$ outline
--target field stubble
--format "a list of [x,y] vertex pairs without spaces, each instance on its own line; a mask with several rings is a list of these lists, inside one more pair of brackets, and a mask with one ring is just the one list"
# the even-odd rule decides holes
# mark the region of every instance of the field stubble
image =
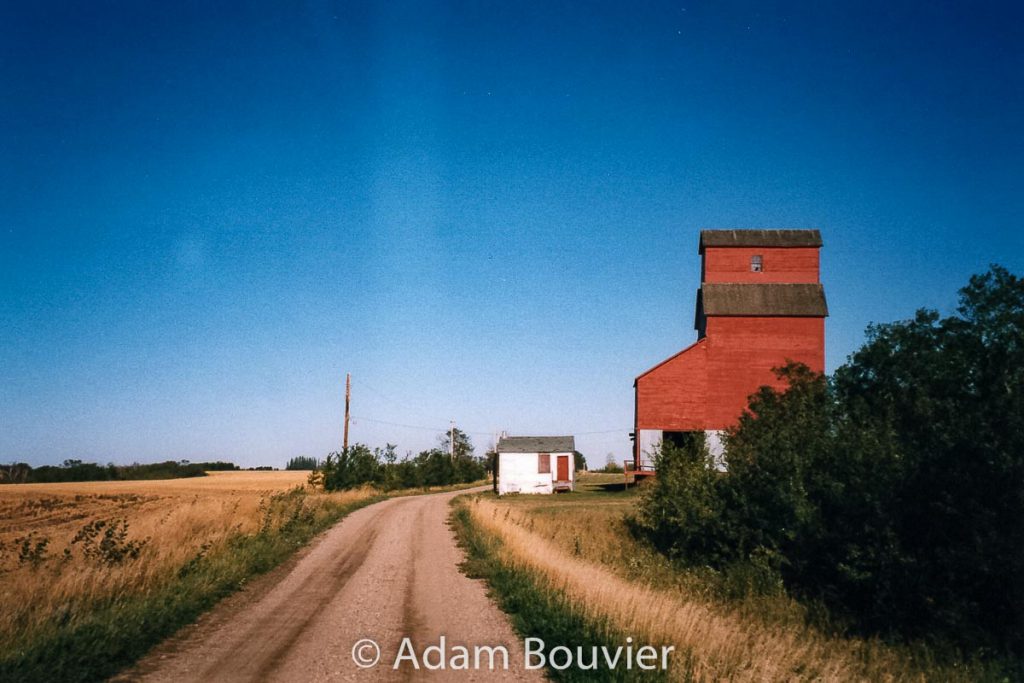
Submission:
[[[283,493],[304,485],[308,472],[215,472],[206,477],[172,480],[9,485],[0,487],[0,588],[7,597],[0,608],[0,640],[7,655],[58,631],[74,629],[76,621],[86,618],[98,607],[164,590],[202,559],[222,555],[230,540],[259,532],[264,526],[288,523],[270,510]],[[341,507],[374,497],[377,493],[369,489],[337,493],[307,492],[298,503],[305,522],[327,519]]]

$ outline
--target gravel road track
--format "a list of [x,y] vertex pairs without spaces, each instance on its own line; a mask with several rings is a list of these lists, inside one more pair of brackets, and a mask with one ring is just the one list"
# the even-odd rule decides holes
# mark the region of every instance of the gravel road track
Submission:
[[[224,602],[193,625],[183,630],[115,680],[172,681],[283,681],[472,680],[542,680],[541,672],[523,669],[522,644],[503,613],[488,599],[483,582],[465,577],[457,568],[463,557],[448,526],[449,502],[458,492],[393,498],[354,512],[324,534],[296,560]],[[449,658],[458,652],[451,648],[462,644],[470,649],[470,670],[437,670],[417,669],[406,659],[397,670],[392,667],[404,637],[410,638],[418,659],[425,646],[438,644],[444,635]],[[483,653],[479,670],[472,667],[474,646],[504,646],[508,652],[508,670],[488,670],[488,657]],[[381,661],[373,668],[359,668],[353,661],[353,646],[364,637],[379,643]],[[372,658],[372,646],[359,653]],[[502,669],[500,652],[494,663]]]

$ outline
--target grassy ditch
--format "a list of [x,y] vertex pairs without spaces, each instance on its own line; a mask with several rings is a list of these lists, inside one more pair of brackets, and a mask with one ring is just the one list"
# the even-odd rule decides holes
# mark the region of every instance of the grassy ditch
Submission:
[[621,477],[590,475],[582,478],[578,492],[552,496],[511,496],[499,499],[489,494],[461,497],[457,509],[458,526],[472,530],[472,536],[462,531],[473,568],[478,545],[488,553],[482,574],[497,572],[499,579],[488,578],[503,608],[514,612],[504,602],[517,581],[525,581],[534,592],[524,610],[570,614],[582,623],[597,625],[604,633],[629,634],[638,642],[667,643],[676,647],[670,677],[679,680],[731,680],[735,681],[810,680],[967,681],[1001,679],[983,666],[938,658],[925,647],[890,646],[876,639],[847,637],[816,627],[807,610],[780,589],[756,585],[760,576],[720,576],[708,571],[682,569],[631,536],[623,518],[636,506],[635,492],[622,490]]
[[[452,525],[467,556],[461,570],[469,577],[485,579],[501,609],[511,616],[514,628],[522,636],[542,639],[549,649],[555,645],[592,647],[606,647],[610,652],[627,643],[628,635],[606,618],[597,617],[572,602],[571,598],[553,588],[545,577],[511,560],[500,539],[481,528],[474,520],[469,503],[462,497],[453,500]],[[622,667],[610,668],[598,658],[596,670],[546,668],[549,678],[560,681],[619,681],[668,679],[662,671],[628,670]],[[678,673],[685,669],[685,663],[681,666],[677,654],[673,662]],[[657,645],[648,641],[643,644]]]

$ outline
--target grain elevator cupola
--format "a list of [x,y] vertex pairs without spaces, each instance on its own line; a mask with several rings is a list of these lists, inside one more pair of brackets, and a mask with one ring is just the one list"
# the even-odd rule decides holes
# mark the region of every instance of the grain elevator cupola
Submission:
[[818,373],[824,370],[824,320],[828,313],[823,287],[820,282],[819,251],[822,244],[819,230],[702,230],[698,250],[701,259],[701,285],[697,292],[694,321],[698,341],[638,376],[635,381],[634,468],[637,473],[651,472],[650,455],[660,442],[677,439],[687,432],[704,431],[710,449],[721,465],[721,432],[735,424],[746,406],[748,397],[763,385],[783,388],[772,369],[791,361],[802,362]]

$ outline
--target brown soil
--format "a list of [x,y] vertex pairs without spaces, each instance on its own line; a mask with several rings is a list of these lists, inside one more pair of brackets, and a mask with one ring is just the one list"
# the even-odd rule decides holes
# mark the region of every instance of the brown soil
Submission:
[[[500,677],[517,680],[541,679],[540,672],[523,670],[522,645],[504,616],[488,598],[482,582],[466,578],[457,568],[463,557],[447,524],[448,503],[458,492],[391,499],[354,512],[330,530],[294,561],[250,586],[153,651],[135,667],[115,680],[176,681],[254,681],[417,680],[421,678],[479,680]],[[421,659],[418,672],[408,660],[393,668],[402,638],[411,638],[418,658],[425,646],[438,644],[444,635],[449,657],[458,652],[451,648],[462,644],[470,649],[470,670],[426,670]],[[505,646],[509,654],[507,671],[489,671],[485,655],[478,670],[473,667],[473,646]],[[378,642],[382,656],[374,668],[358,668],[353,660],[353,645],[366,637]]]

